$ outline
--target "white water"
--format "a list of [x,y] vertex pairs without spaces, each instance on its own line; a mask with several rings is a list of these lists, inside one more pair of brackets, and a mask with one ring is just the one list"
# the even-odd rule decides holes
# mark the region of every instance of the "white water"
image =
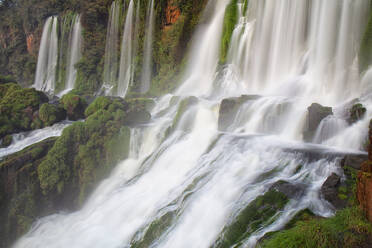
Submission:
[[117,91],[117,95],[124,98],[127,92],[128,88],[131,83],[133,79],[133,73],[134,69],[133,64],[133,44],[134,35],[133,37],[134,26],[133,22],[134,14],[134,4],[133,0],[131,0],[129,4],[124,27],[122,42],[121,48],[120,67],[118,83]]
[[[78,212],[53,215],[39,220],[27,234],[14,247],[113,247],[161,247],[178,248],[219,246],[215,242],[240,210],[268,190],[273,183],[282,180],[304,186],[304,193],[289,201],[283,212],[279,212],[275,221],[256,230],[244,240],[244,247],[253,247],[265,233],[281,229],[299,210],[308,208],[316,214],[327,217],[333,214],[333,208],[320,197],[319,191],[326,178],[333,173],[342,174],[339,163],[343,153],[362,153],[361,149],[365,140],[369,120],[372,116],[371,90],[372,70],[366,72],[362,80],[358,79],[357,56],[358,46],[368,10],[368,0],[302,0],[290,1],[250,0],[247,13],[243,13],[243,5],[239,5],[239,22],[234,31],[228,57],[230,64],[216,72],[224,12],[229,0],[210,0],[203,16],[203,21],[195,35],[185,79],[181,87],[176,91],[176,95],[183,95],[180,100],[168,94],[158,101],[152,112],[153,119],[149,125],[132,129],[130,158],[120,163],[109,178],[102,182],[82,209]],[[314,102],[331,105],[335,114],[322,120],[313,140],[321,145],[303,143],[302,134],[306,126],[307,107]],[[260,94],[240,106],[227,132],[219,132],[217,126],[220,103],[223,98],[243,94]],[[366,117],[352,125],[346,124],[348,102],[359,95],[359,100],[368,108]],[[180,114],[180,119],[169,135],[165,136],[175,117],[180,102],[190,96],[198,96],[197,101]],[[156,235],[152,241],[144,234],[157,221],[163,221],[156,231]],[[320,155],[314,157],[310,152]]]
[[81,51],[82,47],[82,33],[81,20],[80,15],[76,15],[72,23],[72,28],[70,34],[68,50],[67,63],[67,67],[65,87],[65,92],[74,89],[77,73],[77,69],[76,71],[75,65],[80,59],[82,55]]
[[150,88],[151,81],[152,77],[152,48],[154,28],[154,21],[155,23],[154,16],[154,0],[151,0],[151,2],[148,2],[148,6],[146,24],[146,31],[144,43],[144,50],[143,65],[141,77],[141,93],[146,93]]
[[46,21],[43,31],[40,46],[39,52],[34,86],[37,90],[41,90],[47,92],[53,93],[55,87],[56,71],[58,55],[58,38],[57,33],[58,17],[49,17]]
[[29,132],[14,134],[13,136],[13,140],[12,144],[8,147],[4,148],[0,148],[0,160],[4,157],[22,150],[23,149],[33,144],[34,144],[51,137],[56,137],[61,135],[64,128],[65,128],[71,124],[71,122],[66,121],[64,122],[55,124],[55,125],[41,129]]
[[106,41],[105,56],[104,61],[103,84],[103,89],[105,93],[109,95],[113,87],[117,84],[119,63],[119,53],[118,55],[119,47],[119,42],[120,12],[121,14],[120,5],[120,1],[117,0],[112,3],[110,13],[107,32]]

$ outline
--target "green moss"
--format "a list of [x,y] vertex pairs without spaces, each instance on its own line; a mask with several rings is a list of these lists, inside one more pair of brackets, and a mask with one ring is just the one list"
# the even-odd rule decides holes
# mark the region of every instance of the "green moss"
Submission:
[[66,118],[66,113],[63,109],[58,106],[57,106],[50,104],[46,103],[42,105],[39,110],[39,116],[40,120],[44,123],[44,126],[49,126],[54,124]]
[[231,0],[231,2],[226,8],[223,25],[223,30],[221,43],[220,58],[220,63],[222,64],[226,62],[228,52],[232,35],[236,24],[238,20],[238,12],[237,5],[238,1],[236,0]]
[[320,247],[318,248],[341,247],[346,248],[357,247],[361,247],[369,242],[369,237],[372,233],[371,225],[364,217],[361,211],[356,207],[340,210],[334,217],[327,219],[313,219],[309,221],[301,221],[292,228],[288,230],[278,232],[269,239],[265,241],[260,246],[264,248],[285,248],[296,248],[300,247],[307,248]]
[[80,96],[75,94],[73,92],[68,94],[67,94],[62,97],[61,102],[63,106],[67,113],[67,117],[71,120],[78,120],[84,118],[84,112],[87,106],[87,104],[84,98]]
[[358,104],[353,105],[349,112],[350,112],[350,116],[349,121],[350,123],[354,123],[362,119],[365,115],[367,110],[362,104],[358,103]]
[[172,223],[176,218],[176,214],[173,212],[168,212],[162,216],[158,219],[152,222],[145,232],[144,236],[139,240],[131,243],[131,247],[134,248],[144,248],[151,247],[151,246],[166,230]]
[[85,111],[85,116],[87,117],[93,114],[99,110],[102,109],[107,109],[108,107],[112,102],[109,98],[101,96],[99,97],[97,97],[88,107]]
[[236,216],[234,217],[234,221],[225,227],[220,237],[216,242],[214,247],[231,247],[238,244],[259,228],[267,225],[273,222],[278,211],[283,210],[289,199],[283,194],[277,191],[271,190],[263,195],[258,197],[246,207]]
[[0,85],[0,90],[4,96],[0,100],[0,138],[8,134],[9,134],[21,131],[27,131],[32,129],[31,123],[34,118],[34,114],[39,108],[41,104],[48,101],[48,99],[45,94],[34,89],[23,89],[18,86],[19,85],[11,84]]

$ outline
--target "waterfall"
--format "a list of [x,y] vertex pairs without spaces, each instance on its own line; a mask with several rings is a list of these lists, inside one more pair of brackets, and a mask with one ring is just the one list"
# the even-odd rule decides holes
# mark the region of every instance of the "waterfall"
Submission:
[[[299,193],[266,221],[251,226],[244,235],[229,246],[254,247],[265,234],[282,229],[301,210],[308,209],[318,216],[331,217],[335,210],[321,197],[320,190],[327,178],[334,173],[343,177],[340,161],[346,154],[366,154],[362,149],[369,122],[372,117],[372,68],[359,79],[357,53],[364,26],[367,22],[369,0],[257,0],[237,1],[238,19],[230,41],[226,64],[218,66],[225,11],[231,0],[209,0],[191,45],[190,56],[181,85],[174,93],[159,98],[151,112],[152,120],[148,125],[133,127],[131,131],[130,157],[119,164],[109,177],[100,184],[81,210],[71,213],[60,213],[39,219],[28,233],[17,242],[15,248],[28,247],[154,247],[159,248],[220,247],[241,212],[280,181],[299,186]],[[303,134],[306,129],[308,107],[315,102],[333,107],[333,115],[322,120],[311,144],[304,142]],[[368,108],[365,117],[353,124],[347,123],[347,107],[356,100]],[[145,54],[145,65],[151,58],[153,4],[152,0],[148,10],[145,52],[149,46],[151,51]],[[232,109],[223,110],[225,98],[237,105]],[[221,130],[219,119],[225,118],[227,122],[225,130]]]
[[80,15],[76,15],[73,20],[72,27],[70,33],[68,52],[67,61],[66,67],[67,66],[65,87],[65,91],[68,91],[74,88],[75,84],[77,71],[75,68],[75,64],[79,61],[81,57],[82,39],[82,31],[80,19]]
[[145,93],[150,89],[150,85],[152,77],[152,49],[154,26],[154,0],[150,0],[152,1],[148,7],[147,14],[146,27],[147,27],[145,36],[144,45],[144,50],[143,65],[141,79],[141,90],[140,88],[141,93]]
[[122,41],[121,52],[120,63],[120,67],[117,91],[117,96],[125,97],[133,76],[133,48],[132,50],[133,44],[133,17],[134,17],[133,13],[134,5],[133,0],[131,0],[129,5],[125,22]]
[[37,65],[34,87],[39,90],[53,93],[55,85],[56,73],[57,62],[58,56],[58,38],[57,33],[58,17],[49,17],[46,21],[43,30],[40,46]]
[[112,3],[110,11],[106,40],[106,44],[104,61],[103,84],[103,89],[106,94],[111,94],[110,93],[117,83],[118,75],[118,69],[119,57],[118,53],[119,49],[119,38],[120,16],[121,11],[120,6],[120,2],[121,1],[117,0]]

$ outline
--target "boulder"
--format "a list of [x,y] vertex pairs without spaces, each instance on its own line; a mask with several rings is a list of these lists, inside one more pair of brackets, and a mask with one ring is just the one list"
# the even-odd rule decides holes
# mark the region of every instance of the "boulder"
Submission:
[[351,124],[353,124],[364,118],[365,115],[367,110],[361,103],[356,103],[358,104],[354,104],[349,111],[349,115],[348,122]]
[[341,177],[336,174],[337,173],[332,173],[326,180],[323,184],[321,188],[321,194],[324,198],[326,200],[336,209],[341,209],[347,206],[347,199],[341,199],[340,196],[343,197],[339,194],[341,183]]
[[273,184],[270,188],[270,190],[275,190],[283,194],[290,199],[298,199],[302,196],[304,195],[306,189],[306,185],[302,184],[294,184],[286,181],[282,181],[282,180]]
[[218,129],[221,131],[226,131],[228,127],[232,124],[235,117],[241,105],[248,101],[255,100],[259,98],[259,96],[255,95],[244,95],[242,96],[223,99],[220,106],[218,124]]
[[323,119],[330,115],[334,115],[331,107],[326,107],[321,105],[317,103],[313,103],[309,108],[308,106],[307,126],[305,131],[304,132],[304,140],[307,141],[311,141],[319,125]]
[[361,165],[367,160],[368,160],[368,155],[366,154],[347,154],[341,161],[341,166],[344,168],[346,166],[352,167],[354,169],[359,170],[361,169]]
[[71,120],[75,121],[81,119],[85,117],[84,113],[87,106],[87,104],[84,98],[78,95],[71,93],[64,95],[61,100],[63,107],[67,114],[68,119]]
[[44,126],[50,126],[63,120],[66,119],[66,112],[61,106],[57,105],[53,105],[48,103],[44,103],[40,108],[39,113],[39,119],[43,122]]

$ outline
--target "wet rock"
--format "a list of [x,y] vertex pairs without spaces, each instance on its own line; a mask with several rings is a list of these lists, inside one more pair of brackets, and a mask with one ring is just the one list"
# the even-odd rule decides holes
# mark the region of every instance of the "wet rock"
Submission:
[[246,102],[258,99],[261,96],[253,95],[244,95],[240,97],[227,98],[223,100],[222,101],[220,106],[218,124],[218,129],[221,131],[226,131],[228,127],[232,124],[240,106]]
[[348,166],[354,168],[352,169],[360,170],[363,163],[364,162],[369,159],[367,154],[348,154],[342,159],[341,164],[342,167]]
[[307,141],[311,141],[319,125],[323,119],[330,115],[334,115],[331,107],[326,107],[321,105],[317,103],[314,103],[309,107],[308,108],[307,127],[304,133],[304,140]]
[[332,175],[328,177],[326,181],[323,184],[321,188],[321,194],[324,198],[326,200],[333,205],[334,208],[339,209],[345,208],[347,204],[346,199],[340,199],[339,190],[340,185],[341,187],[341,177],[334,173]]
[[251,234],[266,225],[269,220],[278,212],[283,210],[285,206],[288,202],[288,198],[282,193],[275,190],[270,190],[264,194],[258,197],[247,206],[235,216],[232,216],[234,220],[230,224],[225,226],[223,230],[213,247],[218,248],[239,247],[242,245],[242,241],[246,239]]
[[304,195],[306,189],[306,185],[302,184],[294,184],[286,181],[282,181],[282,180],[273,184],[270,188],[270,190],[275,190],[282,193],[283,194],[287,197],[291,199],[297,199]]
[[361,103],[356,103],[358,104],[354,104],[349,111],[350,117],[349,115],[348,122],[351,124],[353,124],[364,118],[365,115],[367,110],[366,109]]

